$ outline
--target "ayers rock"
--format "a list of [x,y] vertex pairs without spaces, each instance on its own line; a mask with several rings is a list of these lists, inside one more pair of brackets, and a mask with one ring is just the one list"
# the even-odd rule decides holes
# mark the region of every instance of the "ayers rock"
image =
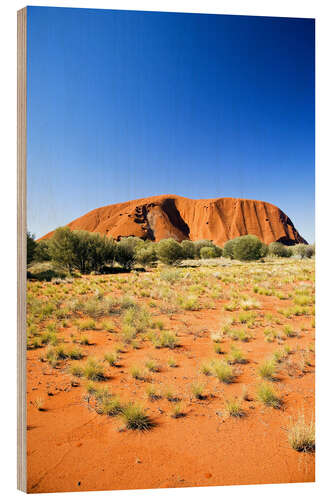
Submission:
[[[277,241],[290,245],[306,242],[297,231],[288,216],[277,207],[267,202],[245,199],[227,198],[205,199],[196,200],[174,195],[162,195],[110,205],[93,210],[68,224],[72,230],[84,230],[104,234],[118,240],[122,237],[134,236],[155,241],[171,237],[179,241],[189,239],[194,241],[204,239],[212,240],[216,244],[222,246],[226,241],[242,235],[251,234],[256,235],[267,244]],[[53,232],[46,234],[42,239],[51,237]]]

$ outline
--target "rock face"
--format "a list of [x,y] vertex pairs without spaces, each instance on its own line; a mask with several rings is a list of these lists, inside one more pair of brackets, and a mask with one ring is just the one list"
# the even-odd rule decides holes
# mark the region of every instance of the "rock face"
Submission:
[[[289,218],[278,207],[266,202],[245,199],[223,198],[194,200],[174,195],[163,195],[106,206],[96,209],[67,224],[73,230],[84,230],[101,233],[118,240],[122,237],[134,236],[155,241],[171,237],[179,241],[189,239],[194,241],[204,239],[212,240],[216,244],[222,246],[227,241],[236,237],[248,234],[256,235],[267,244],[277,241],[290,245],[306,242],[297,231]],[[52,237],[52,231],[41,239]]]

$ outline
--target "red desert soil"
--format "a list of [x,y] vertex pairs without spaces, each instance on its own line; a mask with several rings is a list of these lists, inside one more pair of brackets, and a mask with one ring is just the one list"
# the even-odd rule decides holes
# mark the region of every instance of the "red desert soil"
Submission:
[[[50,302],[54,290],[62,291],[67,300],[74,296],[87,300],[87,296],[94,296],[97,286],[108,296],[121,298],[131,290],[136,291],[135,301],[142,307],[148,308],[154,321],[163,321],[165,330],[177,333],[180,346],[173,349],[156,349],[146,337],[140,338],[137,350],[128,344],[115,367],[104,364],[108,380],[96,383],[100,387],[107,387],[124,402],[140,402],[156,425],[151,430],[143,432],[126,429],[120,417],[109,417],[97,414],[94,406],[84,399],[87,380],[71,376],[67,370],[72,363],[85,363],[88,355],[103,362],[104,352],[113,352],[121,337],[122,316],[115,314],[106,318],[114,323],[114,331],[108,332],[101,325],[103,318],[96,320],[97,329],[86,331],[91,345],[80,346],[85,356],[80,362],[62,361],[55,368],[46,362],[47,347],[28,350],[27,371],[27,413],[28,492],[40,492],[154,488],[314,481],[314,453],[298,453],[289,446],[287,434],[291,418],[297,418],[300,411],[309,422],[314,412],[314,356],[313,352],[314,324],[310,314],[285,318],[278,310],[293,307],[293,294],[297,287],[307,290],[312,286],[309,273],[302,272],[302,264],[286,264],[280,281],[279,272],[274,283],[284,297],[253,294],[253,282],[245,277],[254,275],[249,266],[242,268],[236,265],[230,267],[225,282],[220,281],[227,271],[209,270],[206,286],[208,291],[221,289],[221,294],[208,309],[200,297],[201,309],[165,311],[159,298],[144,297],[145,290],[149,293],[155,279],[159,289],[163,284],[159,270],[135,275],[89,276],[61,285],[31,283],[29,291],[36,297]],[[236,322],[235,330],[243,327],[252,337],[249,342],[234,341],[225,335],[221,344],[224,353],[230,353],[231,343],[241,348],[248,362],[234,367],[237,375],[233,384],[223,384],[214,376],[206,376],[199,372],[202,362],[208,359],[223,359],[226,355],[214,353],[211,337],[226,319],[237,318],[243,311],[239,306],[231,313],[224,308],[236,290],[258,301],[254,306],[255,324],[250,328]],[[287,345],[292,349],[287,361],[279,365],[278,378],[273,384],[283,399],[282,409],[267,408],[256,397],[259,380],[258,365]],[[241,419],[228,416],[225,411],[225,402],[234,396],[241,398],[244,383],[249,393],[249,400],[241,400],[244,415]],[[148,374],[150,381],[134,380],[129,369],[134,365],[144,368],[147,359],[154,359],[161,368],[159,372]],[[80,337],[75,319],[70,318],[65,325],[58,327],[57,335],[64,338],[64,345],[69,346]],[[298,335],[271,342],[265,341],[265,327],[281,332],[287,324]],[[185,416],[175,419],[169,415],[173,406],[164,395],[170,388],[180,399]],[[182,295],[200,270],[183,270],[180,281],[171,287]],[[198,381],[204,384],[205,399],[195,399],[191,391],[192,384]],[[154,401],[147,400],[146,389],[152,381],[163,397]],[[269,266],[257,264],[257,273],[264,271],[268,280],[271,276]],[[45,411],[38,411],[35,403],[40,397]],[[270,324],[269,312],[281,322]],[[169,367],[170,356],[176,361],[177,367]],[[74,286],[83,287],[79,296]],[[46,322],[40,323],[41,331],[45,331]],[[231,281],[233,277],[241,281],[236,284]]]
[[[161,195],[107,206],[96,209],[67,224],[73,230],[86,230],[92,232],[98,232],[117,239],[121,237],[135,236],[156,241],[171,237],[180,241],[185,239],[196,240],[206,239],[211,240],[218,245],[223,245],[226,241],[242,235],[251,234],[258,236],[261,240],[268,244],[274,241],[279,241],[285,244],[304,243],[305,241],[297,231],[288,216],[277,207],[267,202],[246,199],[224,198],[194,200],[175,195]],[[52,231],[41,239],[52,237]]]

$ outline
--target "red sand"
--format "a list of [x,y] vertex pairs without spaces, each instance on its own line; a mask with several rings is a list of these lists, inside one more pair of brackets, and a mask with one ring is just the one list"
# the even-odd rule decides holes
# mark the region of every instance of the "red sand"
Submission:
[[[84,383],[81,379],[79,387],[72,387],[64,366],[54,369],[39,360],[46,348],[28,351],[27,375],[28,383],[27,399],[28,407],[28,492],[39,492],[151,488],[314,481],[315,454],[298,453],[288,445],[286,429],[290,422],[290,416],[296,417],[300,408],[308,420],[313,415],[314,401],[314,355],[304,374],[297,370],[291,377],[283,368],[276,386],[283,396],[284,406],[282,410],[269,409],[255,399],[258,382],[257,365],[280,346],[264,342],[263,328],[254,329],[255,338],[248,343],[237,342],[249,360],[249,364],[239,365],[239,375],[235,383],[228,385],[221,383],[215,378],[197,374],[202,360],[215,357],[209,333],[215,331],[221,318],[221,306],[226,301],[217,301],[217,310],[188,311],[161,317],[168,328],[179,332],[181,347],[174,350],[153,348],[150,342],[137,351],[131,348],[121,356],[120,367],[109,367],[106,372],[111,378],[105,384],[124,401],[141,401],[157,425],[150,432],[124,430],[121,420],[98,415],[83,402]],[[150,357],[158,361],[162,367],[161,373],[151,373],[151,378],[157,387],[174,389],[182,398],[186,417],[177,419],[170,418],[171,405],[165,398],[152,402],[147,400],[145,392],[148,383],[134,380],[129,373],[129,367],[135,365],[144,366],[144,361]],[[105,332],[93,331],[87,333],[94,345],[82,347],[84,353],[102,359],[105,350],[111,350],[115,342],[113,335]],[[246,415],[242,418],[225,417],[225,400],[235,395],[240,397],[243,383],[247,385],[252,400],[242,402]],[[305,349],[314,339],[309,319],[294,317],[291,321],[297,329],[306,323],[308,330],[299,337],[288,339],[288,344],[297,351],[290,359],[296,362],[299,349]],[[191,387],[194,378],[205,384],[207,399],[201,401],[192,398]],[[276,313],[277,301],[271,297],[260,297],[262,317],[268,310]],[[32,403],[40,396],[44,399],[46,411],[39,412]],[[170,368],[166,362],[172,356],[179,363],[179,368]],[[68,339],[73,328],[66,328],[59,333]],[[222,343],[223,350],[229,352],[231,341],[227,340]],[[224,312],[224,317],[232,317],[233,313]],[[285,300],[283,306],[287,307],[289,302]]]

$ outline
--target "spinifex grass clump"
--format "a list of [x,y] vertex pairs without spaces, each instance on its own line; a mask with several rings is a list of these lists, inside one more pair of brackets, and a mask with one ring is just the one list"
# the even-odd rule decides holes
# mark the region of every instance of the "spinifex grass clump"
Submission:
[[131,403],[124,407],[121,414],[127,428],[134,430],[146,431],[152,428],[154,424],[151,419],[147,414],[145,410],[139,405],[134,403]]
[[115,330],[115,326],[113,322],[109,321],[103,321],[101,324],[101,328],[106,331],[111,332]]
[[249,342],[251,338],[251,334],[247,332],[244,330],[233,330],[229,332],[228,335],[231,339],[235,341],[239,340],[243,342]]
[[92,394],[93,394],[95,398],[97,403],[96,410],[97,413],[109,416],[115,416],[120,414],[123,410],[123,406],[120,401],[118,397],[114,397],[109,391],[107,387],[99,390],[95,389]]
[[89,299],[85,301],[82,305],[82,311],[89,316],[96,319],[105,314],[112,311],[110,311],[109,302],[108,300],[103,300],[102,297],[90,297]]
[[74,376],[79,378],[83,376],[84,375],[84,371],[81,365],[77,363],[73,364],[72,364],[69,369],[70,374]]
[[291,338],[291,337],[295,337],[297,334],[290,325],[285,325],[283,329],[284,334],[288,337]]
[[95,330],[96,328],[96,324],[94,320],[92,319],[84,319],[86,320],[81,320],[77,322],[78,329],[81,330]]
[[114,416],[119,415],[122,411],[122,406],[120,401],[118,398],[114,398],[110,397],[111,398],[104,398],[99,402],[98,407],[98,412],[105,415],[110,416]]
[[278,312],[283,315],[287,318],[292,318],[292,316],[300,316],[304,315],[306,316],[311,314],[310,308],[305,306],[304,307],[300,306],[293,306],[295,307],[290,307],[286,309],[278,309]]
[[249,394],[248,387],[245,385],[243,385],[242,390],[241,398],[245,401],[251,401],[251,398]]
[[85,345],[86,346],[90,345],[90,341],[88,336],[84,335],[82,336],[81,336],[79,341],[81,345]]
[[213,346],[214,352],[217,354],[223,354],[223,350],[221,344],[219,343],[214,343]]
[[123,317],[123,326],[127,325],[135,329],[136,333],[140,333],[145,331],[150,325],[151,321],[150,313],[144,308],[137,305],[128,309],[125,313]]
[[239,306],[238,303],[234,302],[230,302],[226,304],[223,305],[225,306],[223,306],[226,311],[233,312],[237,310]]
[[288,430],[288,441],[291,447],[297,451],[302,452],[313,452],[315,449],[315,428],[313,420],[308,424],[306,424],[304,415],[299,415],[297,421],[292,422]]
[[174,404],[172,407],[170,415],[171,417],[176,419],[181,418],[185,416],[185,411],[184,413],[183,406],[179,403]]
[[155,348],[166,348],[173,349],[177,347],[177,337],[173,334],[170,332],[166,331],[152,337],[152,342]]
[[43,345],[40,338],[39,337],[35,337],[33,338],[28,338],[29,344],[28,342],[27,349],[37,349],[43,347]]
[[213,367],[213,363],[210,361],[206,361],[202,363],[200,367],[200,372],[205,375],[207,376],[212,374],[214,370]]
[[167,400],[171,402],[175,402],[179,401],[180,398],[178,398],[174,391],[171,389],[167,389],[165,393],[165,396]]
[[34,402],[34,406],[36,407],[38,411],[45,411],[44,402],[44,400],[40,397],[38,397]]
[[290,346],[289,345],[285,345],[284,348],[284,352],[288,357],[291,353],[292,355],[292,350]]
[[143,370],[137,366],[132,366],[130,370],[131,375],[134,379],[139,380],[144,380],[145,378],[145,374]]
[[273,359],[271,360],[267,360],[261,363],[261,364],[258,369],[258,372],[261,378],[269,380],[273,380],[277,370],[277,366],[275,360]]
[[156,320],[152,326],[154,328],[158,328],[156,329],[163,330],[164,328],[164,324],[162,320]]
[[190,295],[186,297],[181,296],[178,298],[178,302],[181,308],[185,310],[193,311],[201,309],[200,308],[200,304],[197,296],[193,295]]
[[59,343],[59,339],[55,333],[51,332],[46,332],[41,335],[41,343],[45,345],[48,344],[55,346]]
[[104,356],[105,361],[111,366],[116,366],[116,365],[118,358],[117,354],[115,353],[105,353]]
[[248,311],[254,309],[259,309],[260,307],[260,302],[257,301],[257,300],[250,298],[248,299],[244,299],[240,301],[240,308],[244,310],[244,311]]
[[148,398],[152,401],[159,399],[162,397],[160,393],[158,391],[156,387],[157,386],[151,385],[147,387],[146,392]]
[[282,363],[282,361],[286,358],[287,354],[283,351],[275,351],[273,354],[273,360],[277,363]]
[[230,400],[226,400],[225,404],[228,415],[234,417],[242,417],[244,414],[240,403],[237,398],[234,398]]
[[243,312],[239,314],[239,319],[238,317],[239,322],[243,324],[247,324],[249,326],[253,326],[256,316],[256,314],[252,312]]
[[204,391],[205,389],[204,385],[199,383],[194,383],[193,385],[192,383],[191,389],[193,396],[197,399],[205,399]]
[[174,368],[175,368],[179,365],[177,365],[177,361],[173,358],[169,358],[167,362],[169,367]]
[[215,343],[221,343],[223,340],[223,333],[222,331],[220,332],[215,332],[211,334],[211,340]]
[[232,383],[234,379],[234,372],[232,367],[226,363],[222,361],[215,361],[212,365],[212,369],[214,374],[218,379],[221,382],[228,384]]
[[49,348],[46,353],[46,358],[51,366],[55,367],[58,363],[60,360],[64,360],[67,358],[67,354],[64,347],[65,346],[59,345],[58,346]]
[[258,387],[257,395],[259,400],[260,401],[267,406],[272,407],[277,409],[282,407],[282,401],[281,399],[277,394],[274,388],[271,384],[264,382]]
[[121,333],[122,337],[122,340],[124,344],[130,344],[136,339],[137,333],[136,329],[133,326],[126,324],[124,325],[123,325]]
[[313,304],[313,298],[309,296],[305,295],[299,295],[294,298],[294,302],[296,305],[303,306],[308,306]]
[[96,385],[93,381],[88,381],[88,383],[86,385],[86,394],[89,398],[90,397],[94,395],[98,392],[98,389]]
[[247,363],[247,361],[241,349],[237,348],[237,347],[232,345],[230,349],[230,352],[227,359],[230,364],[243,364]]
[[105,378],[104,368],[103,365],[93,358],[88,358],[88,359],[83,369],[84,376],[89,380],[95,381],[104,380]]
[[151,359],[148,359],[145,363],[146,368],[151,372],[155,373],[160,371],[160,368],[158,364],[155,360]]

